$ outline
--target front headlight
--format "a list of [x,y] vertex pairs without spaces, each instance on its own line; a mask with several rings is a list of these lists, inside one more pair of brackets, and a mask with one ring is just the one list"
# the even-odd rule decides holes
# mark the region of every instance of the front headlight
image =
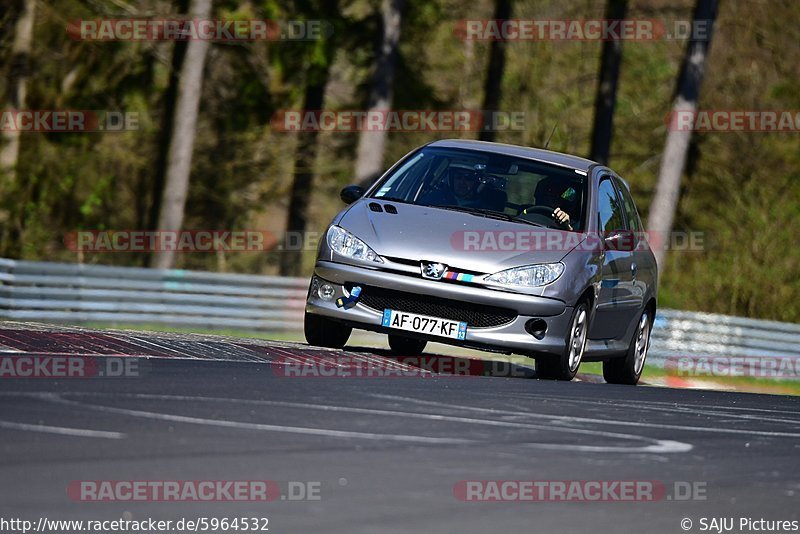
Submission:
[[328,229],[327,236],[327,242],[330,248],[340,255],[351,258],[368,261],[383,263],[383,261],[377,253],[361,240],[342,228],[337,226],[332,226]]
[[565,264],[558,262],[557,263],[539,264],[509,269],[492,274],[484,280],[502,285],[526,287],[537,287],[549,284],[558,279],[565,270]]

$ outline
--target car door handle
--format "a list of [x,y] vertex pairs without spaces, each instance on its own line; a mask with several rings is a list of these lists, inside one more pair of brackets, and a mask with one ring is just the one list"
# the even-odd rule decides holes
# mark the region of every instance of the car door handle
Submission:
[[632,263],[631,266],[631,273],[633,278],[635,278],[637,274],[638,270],[636,263]]

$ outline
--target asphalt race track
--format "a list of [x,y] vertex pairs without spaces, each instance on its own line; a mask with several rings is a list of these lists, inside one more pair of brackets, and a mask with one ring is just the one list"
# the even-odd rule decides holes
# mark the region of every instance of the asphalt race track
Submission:
[[[356,348],[344,352],[315,350],[299,344],[198,336],[85,330],[4,323],[0,324],[0,354],[6,359],[28,355],[98,357],[92,365],[99,376],[108,357],[138,364],[126,377],[62,378],[5,378],[0,381],[0,470],[0,517],[39,520],[153,519],[267,517],[270,533],[328,533],[683,532],[681,521],[688,518],[699,533],[702,518],[735,518],[738,533],[739,519],[800,520],[800,400],[792,397],[619,386],[585,382],[561,383],[533,380],[528,369],[509,373],[521,377],[432,375],[395,363],[403,371],[394,376],[368,377],[287,376],[286,368],[296,359],[394,362],[387,355]],[[72,490],[79,481],[273,480],[281,492],[268,502],[127,501],[99,502],[77,498]],[[462,481],[508,481],[648,481],[665,490],[653,500],[541,502],[465,502]],[[500,375],[485,366],[474,375]]]

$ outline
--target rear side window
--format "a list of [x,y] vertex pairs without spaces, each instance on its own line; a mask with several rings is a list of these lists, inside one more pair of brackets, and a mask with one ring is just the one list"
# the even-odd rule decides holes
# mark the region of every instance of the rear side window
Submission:
[[625,223],[623,213],[623,208],[621,204],[615,188],[610,178],[604,178],[600,183],[598,190],[598,203],[599,225],[600,232],[604,234],[618,230],[625,230]]
[[630,193],[627,187],[623,183],[618,183],[618,188],[620,193],[628,224],[629,229],[635,232],[642,232],[642,224]]

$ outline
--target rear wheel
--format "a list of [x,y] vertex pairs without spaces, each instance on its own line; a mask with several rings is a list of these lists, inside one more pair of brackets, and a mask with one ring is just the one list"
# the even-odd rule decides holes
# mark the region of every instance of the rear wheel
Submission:
[[348,340],[353,329],[325,317],[306,312],[304,319],[304,332],[306,340],[310,345],[340,349],[344,347]]
[[641,316],[625,357],[613,359],[603,362],[603,376],[607,383],[618,384],[635,385],[639,381],[644,365],[649,347],[652,324],[649,314],[646,309]]
[[577,372],[585,350],[589,319],[589,310],[586,302],[581,302],[574,309],[571,321],[571,325],[565,339],[566,343],[564,353],[558,357],[545,359],[541,358],[536,361],[537,378],[568,381],[573,379]]
[[405,337],[394,334],[388,334],[388,342],[393,354],[404,356],[413,356],[421,354],[426,347],[427,341],[418,339]]

